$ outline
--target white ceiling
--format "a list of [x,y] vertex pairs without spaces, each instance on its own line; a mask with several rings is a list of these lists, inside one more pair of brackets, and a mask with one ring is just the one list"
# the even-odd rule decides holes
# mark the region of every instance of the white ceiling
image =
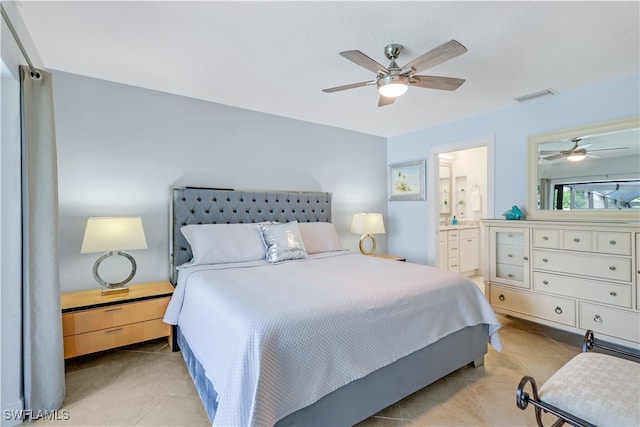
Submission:
[[[640,2],[581,1],[449,2],[271,2],[161,1],[123,2],[101,1],[18,1],[18,9],[47,68],[69,72],[243,108],[383,136],[396,135],[516,105],[515,97],[547,89],[560,93],[640,73]],[[374,79],[374,74],[338,55],[340,51],[357,49],[386,66],[384,46],[393,42],[406,46],[398,62],[400,66],[452,38],[467,46],[467,53],[420,74],[466,78],[466,83],[453,92],[412,87],[391,106],[377,107],[378,94],[374,85],[330,94],[320,91],[325,88]]]

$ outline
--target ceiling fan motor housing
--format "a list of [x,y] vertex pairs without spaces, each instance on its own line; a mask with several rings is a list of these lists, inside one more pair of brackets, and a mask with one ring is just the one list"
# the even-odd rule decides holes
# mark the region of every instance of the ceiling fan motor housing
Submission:
[[394,60],[398,58],[403,48],[403,46],[399,44],[390,44],[386,46],[384,52],[386,57],[390,60]]

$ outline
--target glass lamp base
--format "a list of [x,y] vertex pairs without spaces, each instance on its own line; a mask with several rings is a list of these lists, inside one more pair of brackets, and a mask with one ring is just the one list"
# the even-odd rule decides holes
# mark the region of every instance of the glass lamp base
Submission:
[[[111,251],[102,255],[95,263],[93,269],[93,274],[96,281],[103,286],[102,295],[108,295],[116,293],[125,293],[129,291],[129,287],[125,285],[129,283],[134,276],[137,268],[134,258],[128,253],[121,251]],[[130,261],[132,268],[130,274],[123,281],[112,283],[106,281],[100,277],[98,269],[101,263],[108,258],[115,255],[119,255],[126,258]]]

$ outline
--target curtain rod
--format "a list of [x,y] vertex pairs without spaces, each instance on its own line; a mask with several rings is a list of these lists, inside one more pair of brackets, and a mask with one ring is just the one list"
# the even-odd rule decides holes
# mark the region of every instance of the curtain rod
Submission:
[[35,79],[40,79],[41,75],[33,65],[19,37],[8,16],[3,6],[0,3],[0,9],[2,16],[8,27],[22,54],[26,60],[30,69],[31,77]]

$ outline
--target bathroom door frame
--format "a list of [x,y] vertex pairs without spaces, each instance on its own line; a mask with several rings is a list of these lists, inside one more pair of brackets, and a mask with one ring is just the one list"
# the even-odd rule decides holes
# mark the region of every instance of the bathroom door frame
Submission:
[[494,213],[495,169],[495,134],[483,137],[470,139],[430,147],[429,155],[427,161],[427,177],[428,183],[427,188],[428,194],[432,195],[432,201],[429,205],[428,210],[428,214],[427,235],[435,237],[428,239],[427,254],[427,265],[438,266],[440,258],[439,241],[439,231],[440,209],[439,202],[435,196],[439,193],[439,154],[476,148],[484,147],[487,149],[486,156],[486,161],[487,193],[485,197],[486,214],[487,218],[495,218]]

